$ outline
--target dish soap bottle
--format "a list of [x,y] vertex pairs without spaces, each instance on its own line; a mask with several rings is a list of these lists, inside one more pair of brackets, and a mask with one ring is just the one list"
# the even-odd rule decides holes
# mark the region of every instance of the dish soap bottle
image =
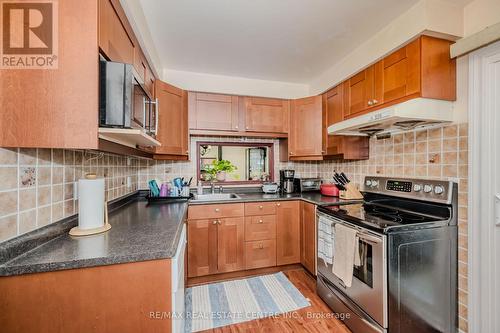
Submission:
[[199,181],[197,187],[197,193],[198,195],[202,195],[203,193],[203,188],[202,183],[203,182]]

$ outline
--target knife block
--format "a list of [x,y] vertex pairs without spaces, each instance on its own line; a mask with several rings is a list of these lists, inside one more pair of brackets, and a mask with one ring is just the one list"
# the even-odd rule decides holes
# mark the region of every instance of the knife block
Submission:
[[356,186],[351,183],[349,183],[344,186],[347,189],[339,192],[339,196],[341,199],[348,200],[358,200],[363,199],[363,196]]

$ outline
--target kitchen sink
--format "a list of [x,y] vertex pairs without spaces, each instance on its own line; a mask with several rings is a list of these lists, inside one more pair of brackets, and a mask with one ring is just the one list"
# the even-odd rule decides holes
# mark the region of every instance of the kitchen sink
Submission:
[[242,198],[238,195],[234,193],[216,193],[212,194],[194,194],[194,201],[214,201],[229,200],[233,200],[240,199]]

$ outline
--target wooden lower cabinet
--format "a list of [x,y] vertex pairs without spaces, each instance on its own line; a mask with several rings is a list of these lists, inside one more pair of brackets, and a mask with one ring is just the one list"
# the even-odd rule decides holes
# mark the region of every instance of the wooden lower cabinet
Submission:
[[236,218],[226,218],[216,221],[218,222],[217,239],[217,272],[219,273],[236,271],[245,269],[245,243],[244,241],[245,225],[244,217],[238,217]]
[[316,212],[316,205],[304,202],[301,202],[301,263],[308,271],[314,275],[316,275],[316,259],[317,245]]
[[277,224],[277,265],[282,265],[300,263],[300,201],[284,201],[276,204],[277,208],[276,220]]
[[[0,278],[0,331],[4,333],[39,332],[88,332],[111,333],[115,332],[130,333],[142,332],[161,333],[172,332],[172,316],[162,316],[160,320],[150,313],[168,314],[172,309],[172,290],[171,259],[162,259],[130,263],[12,276]],[[30,319],[25,319],[28,314]]]
[[245,240],[249,241],[272,239],[276,238],[276,215],[265,215],[263,216],[249,216],[245,217]]
[[195,205],[189,206],[188,219],[188,235],[187,256],[188,278],[245,270],[291,264],[297,264],[301,262],[301,201],[282,201],[268,202]]
[[188,277],[192,277],[208,275],[217,273],[218,260],[217,257],[217,250],[218,246],[217,242],[218,230],[216,220],[208,219],[202,220],[190,220],[187,225],[188,241],[187,248],[188,266]]
[[250,241],[246,243],[246,269],[253,269],[267,267],[276,266],[276,239],[267,239],[269,240]]

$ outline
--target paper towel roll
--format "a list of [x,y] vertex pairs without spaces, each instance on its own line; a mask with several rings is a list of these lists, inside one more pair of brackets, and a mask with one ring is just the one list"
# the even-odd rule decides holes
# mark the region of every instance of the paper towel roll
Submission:
[[105,224],[104,213],[105,191],[105,183],[104,178],[96,178],[94,179],[80,179],[78,182],[79,217],[79,228],[82,230],[97,228],[101,227]]

